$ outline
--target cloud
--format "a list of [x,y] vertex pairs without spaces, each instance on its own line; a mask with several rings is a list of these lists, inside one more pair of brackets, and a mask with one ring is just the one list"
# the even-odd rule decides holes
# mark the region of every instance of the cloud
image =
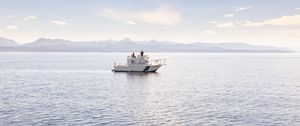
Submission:
[[295,8],[296,10],[300,10],[300,8]]
[[203,32],[206,34],[216,34],[216,31],[207,30]]
[[209,23],[213,24],[217,24],[217,21],[210,21]]
[[16,16],[14,15],[9,15],[6,17],[10,18],[14,18]]
[[266,25],[281,26],[300,26],[300,15],[294,15],[290,16],[284,16],[277,18],[269,19],[264,21],[258,22],[256,22],[246,21],[247,22],[243,25],[246,26],[262,26]]
[[136,22],[132,21],[125,21],[126,24],[135,25],[136,25]]
[[225,13],[224,18],[231,18],[235,16],[232,14],[226,14]]
[[8,25],[7,24],[6,29],[11,30],[18,30],[20,28],[18,26],[14,25]]
[[27,16],[23,19],[27,21],[37,19],[37,17],[29,15],[30,16]]
[[132,25],[136,25],[137,23],[133,21],[125,21],[125,23]]
[[59,25],[63,26],[67,25],[67,23],[63,21],[54,20],[50,22],[57,25]]
[[253,8],[250,6],[247,6],[243,7],[239,7],[235,8],[235,11],[238,11],[236,12],[246,10]]
[[237,25],[233,22],[228,21],[230,22],[220,22],[212,21],[209,23],[214,24],[217,26],[215,27],[224,28],[235,28],[236,26]]
[[217,25],[215,26],[222,28],[235,28],[235,24],[232,22],[226,22],[222,23],[217,23]]
[[131,21],[137,23],[137,22],[141,22],[153,24],[164,25],[168,26],[172,26],[180,22],[181,18],[181,13],[178,11],[170,7],[166,6],[164,6],[151,10],[137,12],[129,11],[121,11],[115,10],[108,8],[104,9],[100,12],[100,16],[101,16],[115,20],[118,20],[124,22]]

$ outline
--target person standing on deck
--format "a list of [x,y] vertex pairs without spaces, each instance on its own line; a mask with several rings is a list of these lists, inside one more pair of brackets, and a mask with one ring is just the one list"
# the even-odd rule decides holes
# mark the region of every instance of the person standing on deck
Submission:
[[143,56],[144,54],[143,50],[141,50],[140,55]]
[[134,55],[134,51],[131,56],[134,58],[136,58],[135,53]]

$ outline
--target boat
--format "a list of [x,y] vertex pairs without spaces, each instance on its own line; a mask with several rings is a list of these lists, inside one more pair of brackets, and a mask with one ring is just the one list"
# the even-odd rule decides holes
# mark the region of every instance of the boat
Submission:
[[132,55],[127,56],[127,64],[121,65],[114,63],[112,71],[115,72],[146,72],[144,73],[151,72],[156,72],[161,66],[166,65],[166,60],[164,59],[150,59],[149,56],[145,55],[144,54],[143,49],[138,56],[135,56],[134,52],[133,51]]

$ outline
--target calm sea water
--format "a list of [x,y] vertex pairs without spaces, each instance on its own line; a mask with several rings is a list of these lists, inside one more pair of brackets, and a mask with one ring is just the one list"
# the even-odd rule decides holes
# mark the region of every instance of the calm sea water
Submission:
[[162,67],[157,73],[117,73],[111,72],[113,62],[125,63],[127,53],[0,53],[0,126],[13,125],[119,125],[245,125],[273,125],[300,125],[300,54],[284,53],[231,53],[154,53],[148,54],[155,57],[167,58],[167,66]]

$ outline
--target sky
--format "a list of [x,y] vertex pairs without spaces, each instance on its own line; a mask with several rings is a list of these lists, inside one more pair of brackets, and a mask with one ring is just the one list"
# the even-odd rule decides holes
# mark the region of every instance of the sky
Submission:
[[47,38],[57,38],[78,41],[103,40],[111,39],[116,40],[120,40],[124,38],[129,38],[133,40],[149,40],[172,41],[184,43],[203,42],[215,43],[226,42],[239,42],[257,45],[267,45],[287,47],[300,49],[300,0],[46,0],[0,0],[0,37],[3,37],[15,40],[20,43],[28,43],[42,37]]

